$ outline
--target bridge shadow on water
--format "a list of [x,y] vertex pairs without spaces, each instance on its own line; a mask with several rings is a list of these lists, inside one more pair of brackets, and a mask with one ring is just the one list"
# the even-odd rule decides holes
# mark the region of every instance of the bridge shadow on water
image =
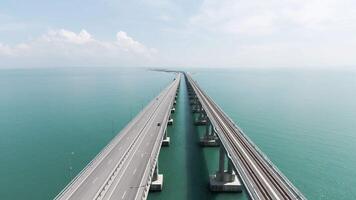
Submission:
[[186,182],[187,189],[186,200],[206,199],[207,200],[214,199],[208,188],[209,176],[208,166],[202,149],[198,144],[200,136],[199,131],[199,127],[194,125],[195,114],[192,113],[187,91],[185,80],[183,78],[181,90],[183,94],[184,98],[184,117],[185,122],[186,152],[186,156],[187,184]]
[[206,200],[210,200],[212,196],[208,189],[208,180],[209,174],[202,150],[198,144],[199,138],[198,129],[193,124],[193,120],[190,107],[184,78],[182,78],[179,91],[176,108],[176,112],[172,116],[174,120],[173,126],[168,126],[168,135],[171,139],[170,147],[162,147],[159,157],[159,173],[164,174],[163,189],[161,192],[150,192],[148,196],[148,200],[179,200],[183,199],[192,200],[197,200],[201,199]]
[[[217,169],[218,161],[218,148],[206,148],[204,149],[198,145],[200,135],[204,132],[204,127],[198,127],[194,125],[193,120],[195,116],[192,114],[189,102],[185,80],[182,78],[179,91],[176,108],[176,112],[172,116],[174,120],[173,126],[168,126],[168,135],[171,139],[171,143],[169,147],[162,147],[159,157],[159,172],[164,175],[163,188],[162,192],[150,192],[148,196],[148,200],[179,200],[183,199],[192,200],[217,200],[221,199],[225,200],[234,199],[241,199],[235,194],[228,194],[214,193],[210,192],[208,187],[209,179],[209,174]],[[209,172],[209,166],[212,170]]]
[[205,126],[195,126],[194,122],[198,115],[199,114],[192,114],[187,89],[185,84],[185,80],[183,80],[181,90],[183,94],[184,98],[183,102],[184,106],[186,146],[186,158],[187,182],[187,194],[186,199],[191,200],[195,200],[199,199],[204,200],[243,200],[250,199],[245,195],[247,194],[245,190],[241,193],[214,193],[209,190],[209,176],[214,173],[218,170],[219,148],[217,147],[208,147],[202,148],[199,144],[200,137],[205,134]]

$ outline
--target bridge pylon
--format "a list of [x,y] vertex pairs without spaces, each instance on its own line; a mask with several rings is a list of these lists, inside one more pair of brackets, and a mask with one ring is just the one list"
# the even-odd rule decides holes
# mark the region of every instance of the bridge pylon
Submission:
[[218,137],[216,134],[216,132],[209,119],[210,118],[206,118],[206,128],[204,136],[200,138],[200,142],[199,142],[201,146],[208,147],[215,147],[219,146]]
[[206,125],[207,124],[207,120],[208,118],[206,113],[202,107],[200,107],[200,109],[198,117],[195,122],[195,125],[199,126],[203,125]]
[[170,115],[169,118],[167,125],[168,124],[169,125],[173,125],[173,119]]
[[[227,154],[222,144],[220,144],[219,153],[219,168],[214,175],[210,175],[209,188],[211,191],[216,192],[242,192],[242,185],[239,179],[234,171],[234,168],[229,156],[226,156]],[[227,157],[227,169],[225,169],[226,160],[225,157]]]
[[168,132],[166,128],[162,142],[162,146],[167,147],[170,145],[170,137],[168,137]]
[[150,187],[150,191],[162,191],[163,185],[163,174],[159,174],[158,165],[158,161],[157,161],[153,174],[151,183]]

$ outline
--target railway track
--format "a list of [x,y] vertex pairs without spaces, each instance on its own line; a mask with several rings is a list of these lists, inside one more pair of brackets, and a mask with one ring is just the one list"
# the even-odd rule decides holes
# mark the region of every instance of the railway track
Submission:
[[279,200],[306,199],[279,171],[275,170],[277,168],[271,165],[270,161],[266,159],[244,135],[229,118],[210,97],[203,92],[192,78],[187,74],[185,74],[189,84],[193,89],[209,118],[213,123],[215,127],[218,131],[218,135],[230,157],[252,199],[281,199]]

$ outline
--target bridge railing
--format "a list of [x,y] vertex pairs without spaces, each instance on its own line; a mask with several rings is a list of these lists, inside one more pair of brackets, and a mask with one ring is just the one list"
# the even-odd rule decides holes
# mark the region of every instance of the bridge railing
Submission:
[[[239,165],[241,164],[231,157],[230,152],[234,152],[233,151],[228,142],[223,134],[221,135],[220,131],[216,130],[217,134],[219,138],[222,142],[220,143],[222,144],[224,149],[226,150],[227,156],[232,162],[235,169],[238,173],[237,175],[241,178],[241,180],[244,184],[247,191],[251,198],[255,199],[259,199],[258,193],[252,184],[248,184],[251,183],[250,178],[246,176],[242,166]],[[189,83],[197,96],[210,121],[215,129],[219,127],[215,119],[209,111],[209,106],[204,103],[203,99],[204,97],[199,94],[200,91],[203,95],[207,96],[204,91],[201,90],[196,82],[188,75],[186,75]]]
[[[76,181],[83,176],[84,173],[88,171],[90,167],[92,167],[94,163],[96,163],[99,159],[99,158],[103,159],[102,155],[109,152],[108,150],[109,148],[113,148],[115,142],[116,143],[119,139],[120,137],[124,137],[123,136],[122,134],[117,134],[92,160],[69,182],[54,198],[54,199],[58,199],[62,197],[65,193],[66,192],[71,189],[71,188]],[[148,106],[147,106],[142,110],[125,126],[123,130],[119,131],[121,132],[125,130],[131,126],[144,112],[146,109],[147,111]],[[150,101],[148,105],[152,104],[155,100],[155,97],[154,99]]]
[[[146,167],[146,169],[150,169],[147,184],[143,186],[145,187],[145,188],[141,197],[142,200],[146,199],[148,195],[150,184],[151,186],[152,179],[154,172],[156,166],[158,162],[159,153],[162,145],[161,146],[164,136],[166,130],[167,132],[167,125],[169,118],[171,114],[171,110],[169,110],[172,108],[175,98],[175,92],[171,100],[170,101],[169,108],[170,108],[166,113],[164,119],[162,123],[162,125],[165,124],[164,126],[161,126],[160,131],[161,134],[159,138],[158,136],[155,143],[155,145],[157,145],[154,149],[156,150],[152,152],[151,151],[151,155],[147,164],[151,163],[149,168]],[[175,89],[175,91],[176,93],[178,87],[180,83],[180,76],[179,74],[176,78],[178,79],[178,83]]]
[[[271,161],[264,152],[260,150],[257,145],[255,145],[252,141],[232,119],[222,110],[220,106],[215,103],[203,90],[201,90],[196,81],[193,80],[190,76],[191,75],[185,75],[187,76],[190,83],[193,88],[194,91],[197,96],[203,107],[207,107],[208,106],[204,104],[206,103],[202,103],[202,97],[195,90],[199,90],[205,97],[206,99],[207,97],[219,111],[219,112],[223,113],[224,117],[229,121],[231,125],[233,125],[246,140],[266,162],[271,168],[274,172],[273,173],[281,178],[281,179],[290,189],[294,193],[302,199],[306,199],[302,193],[292,184],[289,180]],[[230,149],[230,147],[223,143],[224,148],[226,149]],[[239,166],[235,166],[235,170],[241,171],[237,168],[242,168]],[[231,161],[232,159],[229,154],[228,157],[229,157]],[[196,85],[196,89],[195,88],[192,84]],[[223,139],[219,136],[218,134],[219,139]],[[243,175],[240,172],[239,176]],[[203,108],[207,111],[209,109]],[[255,190],[253,187],[250,189]],[[208,116],[211,113],[207,113]],[[249,187],[245,189],[249,190]],[[244,179],[241,180],[244,182]],[[252,194],[253,196],[253,193],[249,193]]]
[[[230,124],[234,126],[239,132],[249,143],[256,151],[266,162],[274,171],[274,175],[275,174],[281,177],[281,179],[297,196],[301,197],[301,199],[306,199],[302,193],[292,184],[289,180],[278,168],[260,148],[252,142],[252,141],[243,131],[218,105],[214,102],[213,102],[215,106],[219,109],[219,111],[223,113],[225,117],[229,120]],[[212,99],[209,97],[208,97],[208,98]]]

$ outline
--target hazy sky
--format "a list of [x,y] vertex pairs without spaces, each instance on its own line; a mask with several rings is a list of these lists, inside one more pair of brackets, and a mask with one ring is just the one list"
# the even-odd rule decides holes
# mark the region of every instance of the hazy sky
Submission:
[[196,67],[300,67],[315,68],[319,67],[332,68],[356,65],[356,0],[200,0],[196,1],[186,0],[96,0],[60,0],[56,1],[40,0],[0,0],[0,68],[21,67],[116,66],[144,66],[175,67],[179,66]]

